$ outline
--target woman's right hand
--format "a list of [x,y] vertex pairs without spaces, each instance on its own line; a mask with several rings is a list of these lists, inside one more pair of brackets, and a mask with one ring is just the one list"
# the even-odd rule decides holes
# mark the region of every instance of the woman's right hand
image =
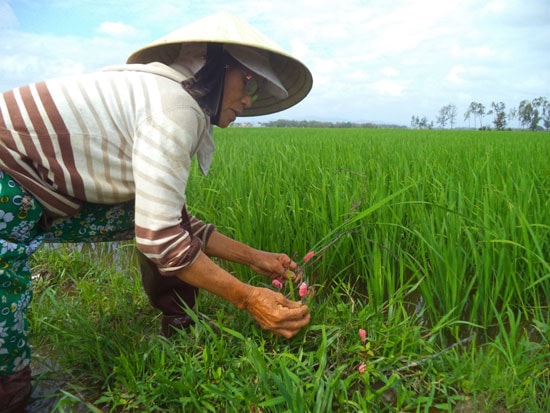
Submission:
[[309,309],[307,305],[287,299],[282,294],[266,288],[258,287],[253,286],[245,301],[243,309],[250,313],[263,329],[272,331],[275,334],[286,338],[290,338],[297,334],[301,328],[305,327],[310,321]]

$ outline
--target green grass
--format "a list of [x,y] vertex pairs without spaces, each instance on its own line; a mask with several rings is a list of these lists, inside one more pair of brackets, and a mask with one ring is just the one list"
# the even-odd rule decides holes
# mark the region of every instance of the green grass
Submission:
[[[102,246],[93,251],[70,248],[42,249],[35,255],[35,270],[49,274],[36,283],[32,317],[35,350],[56,361],[65,380],[54,409],[67,412],[78,405],[93,411],[265,411],[282,412],[374,411],[547,411],[550,394],[550,335],[548,298],[550,294],[550,135],[542,133],[326,129],[238,129],[216,130],[217,150],[210,176],[201,177],[195,164],[187,192],[192,211],[228,235],[261,249],[286,252],[298,261],[310,250],[318,252],[305,266],[306,280],[317,290],[310,303],[312,324],[290,342],[262,331],[249,316],[210,294],[201,294],[197,308],[221,325],[221,336],[202,324],[171,341],[156,336],[160,321],[142,291],[131,244],[114,251]],[[226,265],[233,274],[258,286],[268,282],[242,266]],[[367,329],[367,341],[360,343],[358,329]],[[364,362],[364,374],[357,369]]]

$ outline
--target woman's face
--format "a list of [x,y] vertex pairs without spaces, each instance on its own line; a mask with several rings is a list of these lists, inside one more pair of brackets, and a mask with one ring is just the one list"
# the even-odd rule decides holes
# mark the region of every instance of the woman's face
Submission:
[[222,128],[226,127],[242,114],[243,110],[251,106],[255,98],[257,91],[257,81],[252,73],[240,65],[233,65],[226,69],[224,88],[224,93],[222,101],[222,105],[218,122],[218,126]]

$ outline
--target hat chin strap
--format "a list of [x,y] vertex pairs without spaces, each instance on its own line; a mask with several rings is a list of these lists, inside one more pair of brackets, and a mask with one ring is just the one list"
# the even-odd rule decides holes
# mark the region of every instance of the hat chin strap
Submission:
[[208,43],[207,48],[205,65],[190,78],[183,81],[182,86],[193,96],[209,117],[211,124],[218,125],[221,112],[224,90],[225,74],[226,72],[224,64],[225,60],[223,44],[219,43]]
[[209,116],[211,124],[218,125],[219,120],[221,113],[221,109],[224,91],[225,73],[225,67],[221,72],[219,68],[224,67],[224,46],[220,43],[207,43],[206,52],[206,61],[204,66],[195,75],[195,77],[200,77],[204,74],[205,79],[208,92],[203,98],[203,104],[206,109]]
[[224,71],[220,86],[220,89],[218,101],[216,108],[216,110],[214,114],[210,115],[210,120],[211,124],[218,126],[219,121],[222,109],[222,105],[224,94],[224,88],[225,76],[226,68],[224,68]]

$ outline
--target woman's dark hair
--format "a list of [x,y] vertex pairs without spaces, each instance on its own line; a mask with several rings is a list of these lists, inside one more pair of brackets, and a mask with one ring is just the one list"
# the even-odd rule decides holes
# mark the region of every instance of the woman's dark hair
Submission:
[[208,43],[207,48],[205,64],[194,76],[182,82],[183,87],[198,103],[205,111],[210,118],[211,123],[215,125],[218,124],[223,96],[224,82],[226,69],[234,60],[224,49],[222,43]]

